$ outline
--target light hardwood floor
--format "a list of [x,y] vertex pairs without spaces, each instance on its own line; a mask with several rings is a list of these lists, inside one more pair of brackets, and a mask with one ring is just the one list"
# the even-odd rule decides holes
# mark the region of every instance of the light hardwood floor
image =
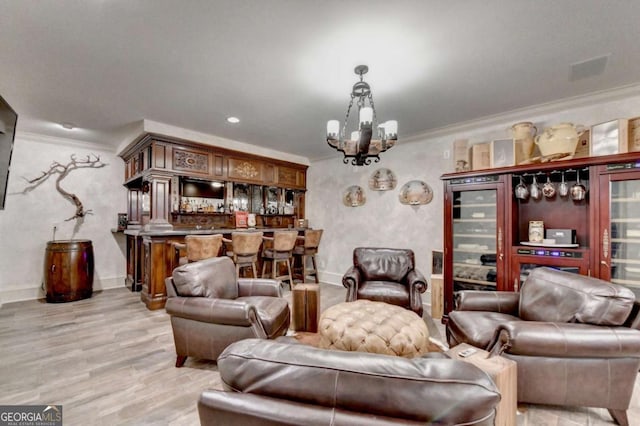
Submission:
[[[196,403],[201,390],[221,387],[215,362],[189,358],[183,368],[174,368],[175,355],[169,318],[164,310],[148,311],[140,301],[138,293],[131,293],[125,287],[95,293],[91,299],[61,304],[49,304],[42,301],[27,301],[2,305],[0,312],[0,405],[34,404],[63,404],[64,425],[199,425]],[[519,406],[518,426],[595,425],[612,425],[611,419],[605,409],[538,406]],[[343,301],[345,289],[337,286],[321,285],[321,309]],[[629,414],[630,425],[640,425],[639,385],[637,381]],[[438,323],[436,327],[443,334],[442,326]],[[286,296],[290,301],[290,294],[287,290]]]

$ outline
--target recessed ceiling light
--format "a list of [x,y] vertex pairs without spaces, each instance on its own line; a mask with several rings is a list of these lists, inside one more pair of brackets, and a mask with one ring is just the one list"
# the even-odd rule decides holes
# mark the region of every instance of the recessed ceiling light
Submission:
[[66,123],[61,123],[61,125],[64,129],[69,130],[75,129],[73,128],[75,127],[72,123],[64,122]]
[[227,118],[227,122],[231,123],[232,124],[236,124],[240,122],[240,119],[236,117],[232,116],[228,117]]

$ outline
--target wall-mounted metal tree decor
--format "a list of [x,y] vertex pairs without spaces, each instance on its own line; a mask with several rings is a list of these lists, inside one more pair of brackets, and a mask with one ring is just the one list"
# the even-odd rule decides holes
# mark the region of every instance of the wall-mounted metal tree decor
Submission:
[[45,181],[51,176],[58,175],[56,179],[56,188],[62,195],[76,206],[76,210],[74,215],[64,221],[82,218],[88,214],[92,214],[91,210],[85,210],[83,205],[79,198],[74,194],[64,190],[59,183],[73,170],[84,168],[102,168],[108,164],[102,162],[99,157],[94,154],[88,155],[83,159],[79,159],[73,154],[70,161],[65,165],[57,162],[53,162],[48,171],[43,171],[41,175],[32,179],[26,179],[31,186],[25,189],[25,192],[34,189]]

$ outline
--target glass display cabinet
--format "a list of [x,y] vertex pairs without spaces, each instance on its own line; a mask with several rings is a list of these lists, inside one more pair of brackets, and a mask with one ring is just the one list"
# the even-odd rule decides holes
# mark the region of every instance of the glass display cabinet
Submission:
[[488,176],[465,179],[453,179],[446,182],[445,211],[445,265],[451,265],[444,268],[445,284],[445,311],[449,312],[452,308],[453,292],[466,289],[494,291],[503,288],[503,282],[505,239],[504,226],[505,218],[503,177],[497,176]]
[[599,167],[600,215],[599,240],[596,245],[599,253],[597,265],[600,277],[628,287],[635,293],[638,299],[640,295],[640,161],[630,163],[616,164]]
[[497,213],[496,199],[497,195],[494,189],[473,191],[454,191],[453,202],[453,267],[454,291],[465,289],[495,290],[497,277],[496,271],[497,229],[496,219]]

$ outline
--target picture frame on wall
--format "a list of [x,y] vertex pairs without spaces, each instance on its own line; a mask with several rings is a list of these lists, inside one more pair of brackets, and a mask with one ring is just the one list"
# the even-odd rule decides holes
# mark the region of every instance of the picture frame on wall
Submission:
[[590,156],[614,155],[628,152],[628,120],[623,119],[613,120],[595,125],[591,127]]
[[493,168],[507,167],[515,165],[515,145],[513,139],[502,139],[500,140],[493,140],[490,144],[490,167]]

